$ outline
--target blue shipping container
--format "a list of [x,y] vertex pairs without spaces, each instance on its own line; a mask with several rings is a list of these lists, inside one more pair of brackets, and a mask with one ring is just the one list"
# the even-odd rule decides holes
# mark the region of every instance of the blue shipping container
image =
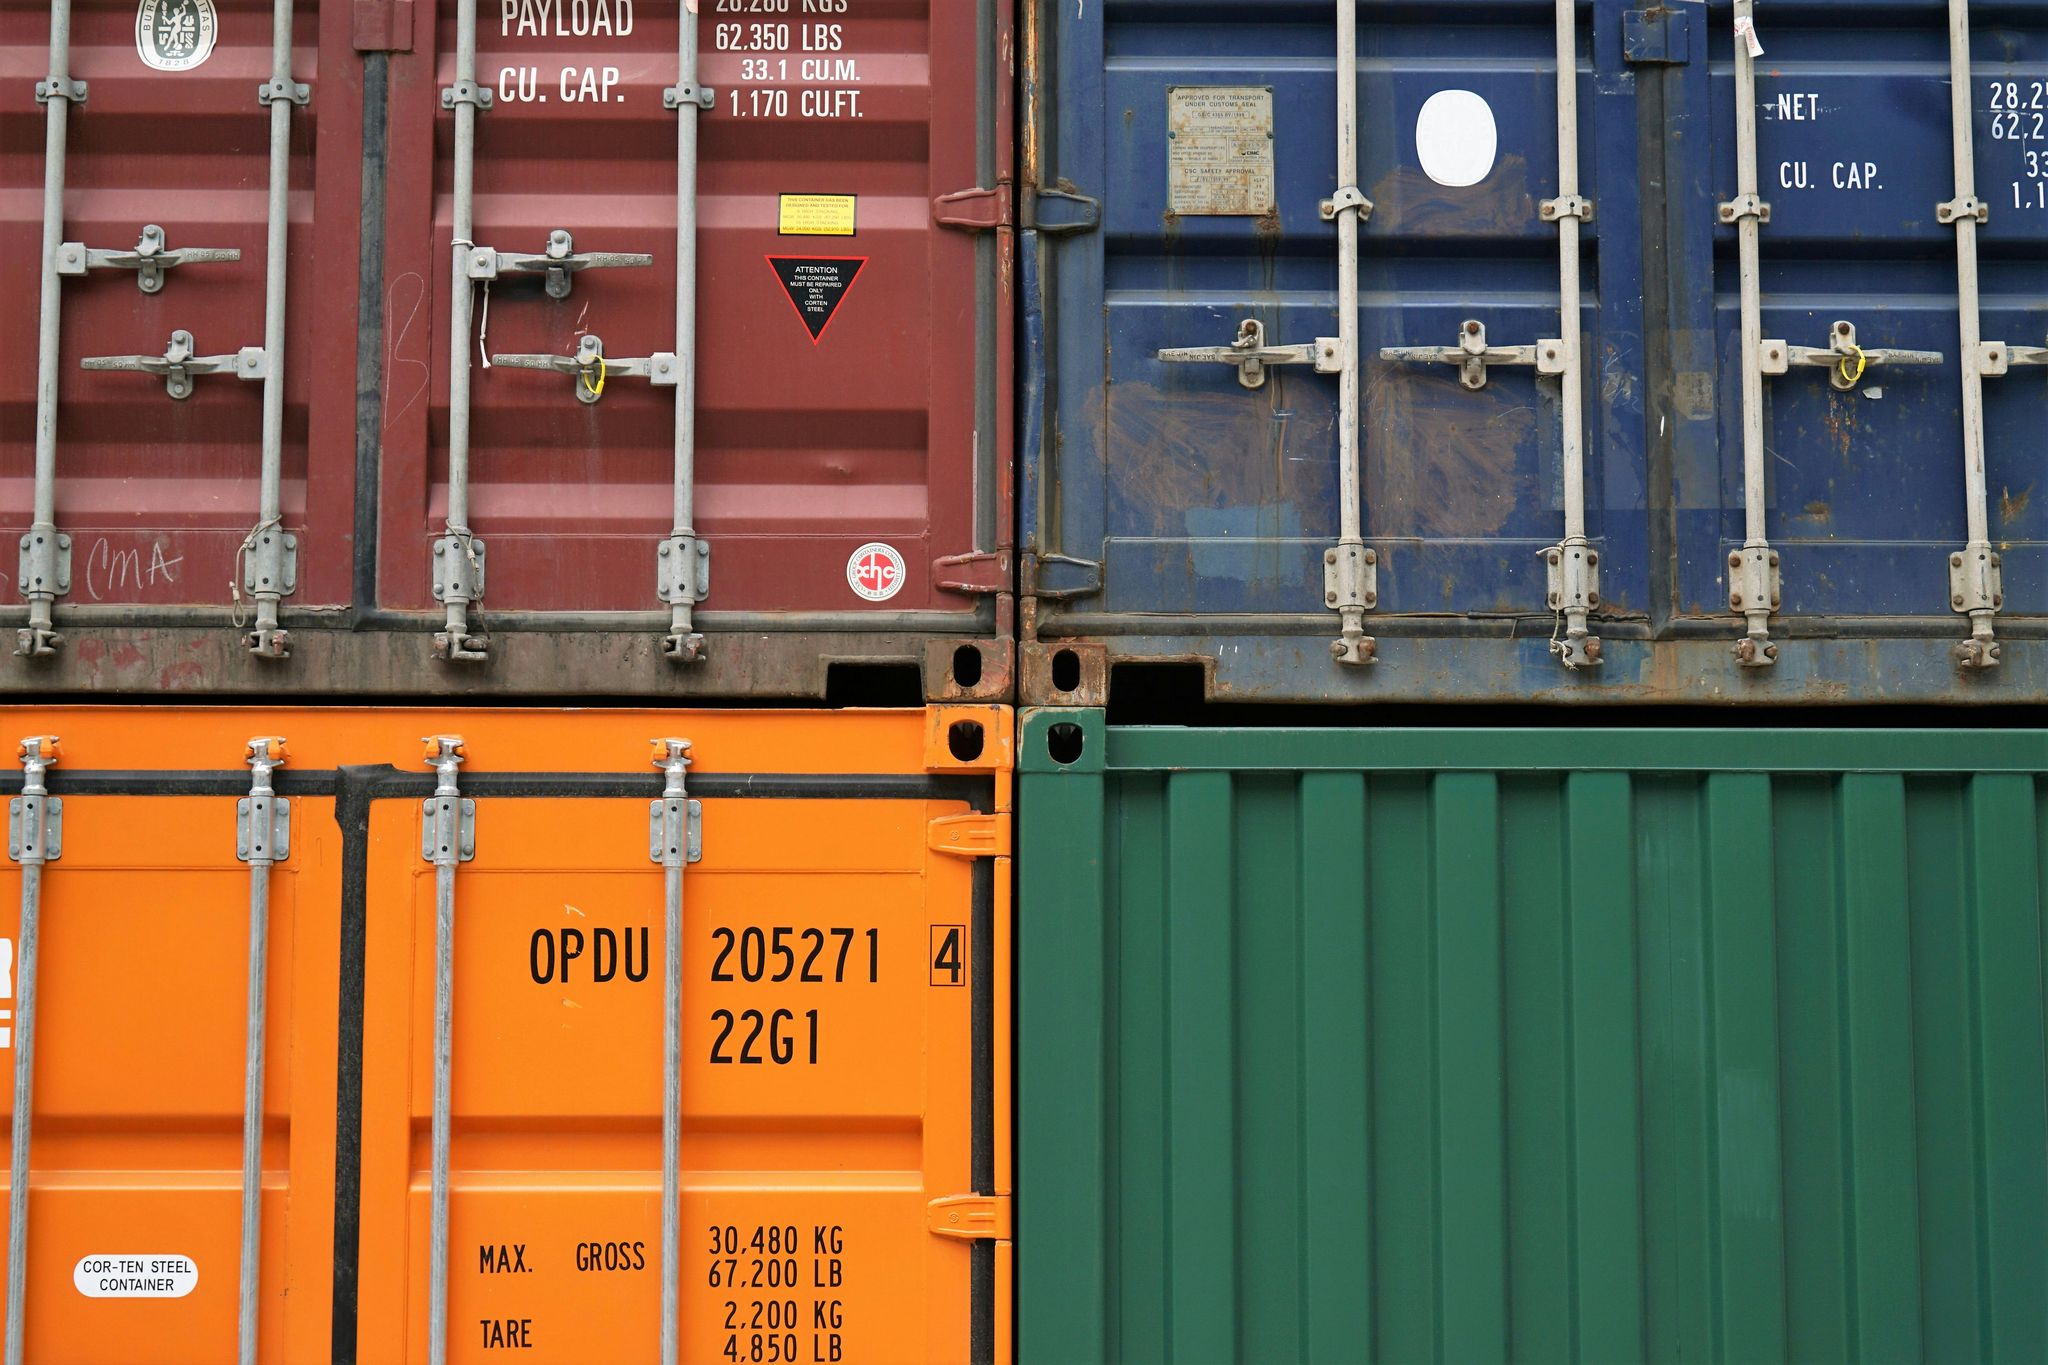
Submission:
[[[2037,0],[1592,0],[1357,0],[1355,179],[1339,183],[1339,0],[1047,0],[1031,9],[1025,35],[1023,694],[1029,702],[1100,704],[1116,664],[1195,664],[1216,700],[2014,702],[2048,699],[2048,344],[2048,7]],[[1346,351],[1357,353],[1356,526],[1346,527],[1341,415]],[[1342,220],[1358,215],[1356,343],[1340,322]],[[1950,20],[1967,66],[1968,156],[1956,155]],[[1577,346],[1559,335],[1566,261],[1577,263]],[[1559,155],[1561,120],[1576,128],[1576,187]],[[1577,54],[1569,103],[1557,78],[1560,45]],[[1981,390],[1981,448],[1967,436],[1970,388]],[[1736,119],[1747,81],[1754,134]]]

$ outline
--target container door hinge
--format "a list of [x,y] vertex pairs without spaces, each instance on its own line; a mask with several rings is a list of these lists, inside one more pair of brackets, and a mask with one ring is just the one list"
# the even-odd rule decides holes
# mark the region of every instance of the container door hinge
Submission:
[[1040,187],[1033,192],[1027,228],[1048,235],[1089,232],[1099,229],[1101,218],[1101,206],[1099,200],[1070,190]]
[[993,188],[974,188],[942,195],[933,199],[933,218],[938,225],[969,231],[989,231],[1014,227],[1013,188],[1009,181],[1001,181]]
[[998,1195],[961,1195],[933,1199],[928,1206],[928,1228],[933,1235],[968,1240],[1008,1240],[1012,1238],[1012,1202],[1010,1194]]
[[1683,10],[1673,3],[1624,12],[1624,61],[1629,64],[1683,65],[1690,63],[1689,27]]
[[1002,813],[969,813],[935,818],[930,823],[928,840],[931,850],[951,856],[965,858],[1008,856],[1011,852],[1010,815]]
[[1062,554],[1042,552],[1037,554],[1027,553],[1020,557],[1020,595],[1047,600],[1062,600],[1099,595],[1102,591],[1103,574],[1100,562]]
[[933,582],[942,590],[971,594],[1002,594],[1013,590],[1010,555],[1006,550],[940,557],[933,561]]

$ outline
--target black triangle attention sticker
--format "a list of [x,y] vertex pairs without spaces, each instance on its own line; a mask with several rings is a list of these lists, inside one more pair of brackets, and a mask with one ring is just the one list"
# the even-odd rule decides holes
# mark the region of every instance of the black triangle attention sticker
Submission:
[[767,256],[768,261],[815,345],[819,341],[868,259],[864,257],[787,257]]

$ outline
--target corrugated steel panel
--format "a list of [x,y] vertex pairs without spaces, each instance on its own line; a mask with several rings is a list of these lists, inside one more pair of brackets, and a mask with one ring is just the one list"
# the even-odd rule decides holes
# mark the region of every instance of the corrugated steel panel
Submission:
[[[264,345],[269,110],[256,97],[270,70],[273,5],[257,0],[208,1],[162,11],[213,42],[196,66],[170,71],[145,64],[138,37],[140,5],[117,1],[74,5],[69,67],[87,95],[70,109],[63,239],[91,249],[134,251],[146,225],[160,226],[166,249],[237,249],[240,260],[192,262],[164,270],[158,292],[139,291],[137,270],[110,268],[65,278],[57,382],[58,527],[72,538],[71,588],[61,604],[82,608],[226,605],[238,547],[257,522],[261,387],[226,374],[196,379],[190,398],[170,400],[162,377],[81,370],[83,357],[163,353],[174,329],[190,332],[197,353],[212,356]],[[284,369],[286,388],[282,490],[286,526],[303,538],[295,607],[348,602],[356,398],[355,377],[362,99],[348,6],[300,4],[292,25],[295,68],[314,96],[292,115],[290,229]],[[7,606],[19,608],[16,544],[31,522],[37,375],[36,307],[41,251],[45,108],[29,97],[49,69],[50,5],[44,0],[9,0],[1,9],[5,84],[23,95],[0,108],[6,154],[0,233],[10,300],[7,363],[0,367],[0,502]]]
[[2048,901],[2048,732],[1186,730],[1104,727],[1100,711],[1026,712],[1020,739],[1019,1347],[1022,1360],[1805,1360],[1886,1357],[2022,1362],[2048,1355],[2042,1293],[2048,1262],[2048,1059],[2044,1059],[2043,910]]
[[[1968,538],[1957,233],[1935,210],[1959,195],[1950,139],[1948,6],[1940,0],[1776,0],[1757,15],[1760,187],[1775,213],[1761,233],[1762,337],[1825,349],[1835,320],[1855,322],[1859,346],[1942,353],[1938,366],[1874,365],[1846,392],[1809,366],[1764,381],[1765,531],[1783,561],[1775,667],[1742,667],[1727,557],[1746,541],[1737,234],[1717,213],[1736,194],[1732,7],[1597,0],[1562,7],[1576,25],[1578,158],[1594,215],[1581,229],[1586,536],[1598,562],[1598,667],[1560,668],[1543,551],[1565,533],[1562,381],[1498,364],[1470,391],[1454,366],[1387,359],[1384,347],[1454,347],[1467,319],[1496,347],[1532,344],[1559,331],[1559,230],[1538,212],[1559,186],[1554,0],[1383,0],[1358,6],[1360,188],[1374,206],[1359,231],[1362,541],[1376,555],[1375,666],[1332,662],[1337,619],[1324,566],[1339,537],[1338,381],[1307,367],[1276,367],[1251,391],[1229,365],[1164,363],[1163,349],[1227,345],[1253,320],[1271,345],[1307,344],[1336,329],[1337,235],[1317,210],[1336,188],[1335,7],[1321,0],[1125,0],[1103,5],[1039,7],[1026,44],[1024,423],[1020,511],[1027,628],[1020,664],[1026,701],[1097,706],[1114,663],[1196,665],[1209,695],[1223,700],[2026,701],[2048,697],[2037,441],[2039,369],[1984,379],[1989,545],[2003,558],[2002,667],[1962,677],[1951,649],[1970,632],[1951,597],[1948,559]],[[2048,335],[2048,209],[2045,205],[2048,38],[2038,4],[1975,0],[1968,10],[1976,192],[1990,207],[1979,241],[1983,337],[2038,353]],[[1174,189],[1189,160],[1177,99],[1269,89],[1271,151],[1248,162],[1270,176],[1271,212]]]
[[[70,65],[91,96],[70,109],[64,238],[129,247],[143,222],[162,222],[171,244],[239,247],[239,263],[180,266],[161,295],[138,294],[130,271],[65,282],[55,524],[75,541],[71,589],[56,604],[69,647],[0,673],[0,686],[134,691],[416,693],[475,690],[483,670],[435,660],[437,540],[449,532],[451,353],[470,358],[469,528],[487,549],[469,631],[490,641],[494,693],[819,697],[832,664],[912,665],[931,700],[1004,700],[1013,656],[1011,0],[702,7],[698,80],[715,102],[681,116],[663,103],[679,76],[676,4],[469,2],[478,17],[472,245],[497,257],[495,281],[463,280],[474,307],[473,342],[451,339],[455,118],[441,95],[456,84],[457,0],[298,7],[293,63],[313,98],[294,113],[283,519],[300,552],[297,589],[282,602],[295,660],[245,659],[226,612],[236,550],[256,520],[258,385],[201,377],[194,397],[174,403],[157,377],[78,372],[81,354],[160,351],[176,326],[208,354],[262,342],[267,114],[253,92],[269,68],[270,4],[184,0],[175,8],[218,39],[189,69],[153,70],[137,49],[137,0],[79,0]],[[711,642],[696,663],[671,665],[658,549],[677,527],[671,489],[677,388],[621,373],[622,362],[676,350],[678,118],[698,123],[694,533],[712,552],[696,613]],[[8,255],[37,258],[44,114],[26,98],[8,113]],[[0,386],[13,472],[4,490],[17,534],[30,518],[35,371],[32,343]],[[47,68],[48,6],[8,3],[10,69],[25,91]],[[582,269],[551,282],[515,263],[546,254],[555,232],[574,253],[642,253],[652,264]],[[489,363],[491,355],[568,356],[596,336],[613,365],[580,378]],[[800,272],[836,272],[811,291]]]
[[[62,832],[40,874],[35,951],[26,946],[20,835],[0,869],[0,1066],[19,1083],[23,1036],[32,1030],[32,1102],[25,1115],[28,1175],[21,1321],[23,1359],[62,1365],[131,1361],[207,1363],[236,1360],[242,1260],[251,866],[238,859],[238,803],[251,800],[252,772],[242,762],[250,739],[292,729],[288,718],[223,712],[208,716],[10,709],[11,736],[56,733],[57,762],[46,778]],[[275,822],[289,833],[269,873],[257,1195],[254,1360],[328,1359],[334,1254],[341,884],[333,874],[343,849],[332,784],[279,782],[289,806]],[[10,757],[0,784],[18,808],[24,772]],[[14,1084],[0,1094],[11,1129],[0,1140],[13,1158]]]

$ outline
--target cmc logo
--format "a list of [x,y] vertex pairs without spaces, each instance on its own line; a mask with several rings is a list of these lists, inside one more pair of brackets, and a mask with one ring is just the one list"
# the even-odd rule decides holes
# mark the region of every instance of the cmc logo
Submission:
[[862,545],[849,558],[846,572],[849,585],[857,595],[868,601],[883,601],[894,597],[902,588],[906,571],[905,561],[896,549],[884,543],[875,542]]

